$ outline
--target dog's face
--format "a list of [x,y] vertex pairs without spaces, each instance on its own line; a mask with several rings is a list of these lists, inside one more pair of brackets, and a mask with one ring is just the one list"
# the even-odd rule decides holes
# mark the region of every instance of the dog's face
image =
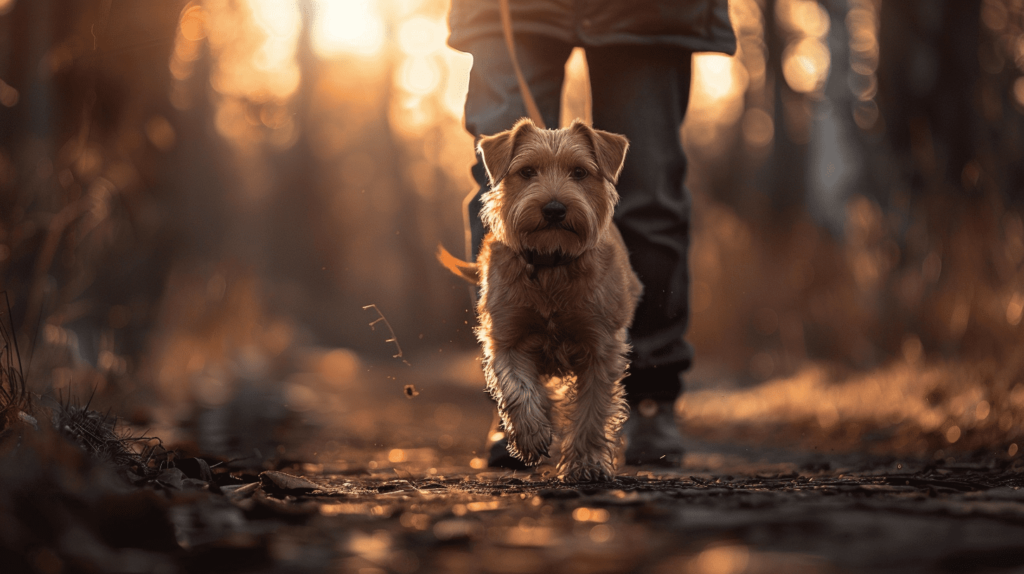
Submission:
[[482,220],[499,241],[520,252],[531,250],[545,254],[559,252],[567,256],[575,257],[594,247],[609,227],[618,195],[614,187],[622,167],[629,141],[623,136],[593,129],[577,120],[570,127],[556,130],[539,129],[528,119],[523,118],[510,130],[480,139],[479,148],[492,188],[483,198]]

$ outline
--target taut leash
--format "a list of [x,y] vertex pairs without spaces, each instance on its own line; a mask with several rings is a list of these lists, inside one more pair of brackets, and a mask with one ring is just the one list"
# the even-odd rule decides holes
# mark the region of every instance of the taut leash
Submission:
[[509,0],[499,0],[499,10],[506,44],[524,103],[528,113],[533,122],[544,130],[546,126],[519,65],[516,52],[509,5]]

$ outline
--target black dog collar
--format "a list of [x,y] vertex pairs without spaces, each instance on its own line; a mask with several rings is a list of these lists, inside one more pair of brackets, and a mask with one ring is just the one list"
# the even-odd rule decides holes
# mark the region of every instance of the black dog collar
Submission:
[[567,265],[578,259],[575,257],[570,257],[560,252],[541,254],[534,250],[526,250],[520,254],[526,263],[534,267],[533,273],[530,276],[535,277],[538,269],[542,267],[555,267]]

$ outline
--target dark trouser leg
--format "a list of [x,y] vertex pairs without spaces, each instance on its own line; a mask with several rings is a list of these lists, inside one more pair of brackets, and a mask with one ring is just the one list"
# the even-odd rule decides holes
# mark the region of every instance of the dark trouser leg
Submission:
[[594,127],[626,135],[631,144],[617,187],[622,199],[614,216],[630,253],[631,262],[645,288],[630,334],[633,347],[630,375],[624,382],[630,403],[635,404],[641,400],[673,401],[683,389],[679,374],[691,365],[693,351],[683,338],[689,319],[689,283],[688,262],[690,197],[684,185],[686,162],[679,136],[688,101],[691,75],[691,53],[675,49],[619,46],[615,47],[587,48],[593,98]]
[[[475,59],[471,70],[466,106],[466,129],[476,138],[510,129],[518,119],[528,116],[504,39],[500,37],[485,37],[477,40],[468,49]],[[573,47],[555,40],[537,36],[516,36],[517,55],[522,71],[547,127],[557,127],[565,63]],[[466,199],[465,208],[468,214],[469,240],[472,260],[476,259],[485,231],[479,216],[481,195],[489,189],[485,169],[479,157],[471,172],[480,187]]]

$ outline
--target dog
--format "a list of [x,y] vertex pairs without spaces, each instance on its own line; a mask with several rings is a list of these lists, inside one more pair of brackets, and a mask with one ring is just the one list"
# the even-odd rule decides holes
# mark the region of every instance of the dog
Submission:
[[[522,118],[510,130],[481,138],[478,145],[491,187],[482,197],[481,217],[488,230],[475,265],[459,260],[440,247],[438,258],[452,272],[479,286],[477,338],[481,344],[487,389],[496,402],[507,436],[510,453],[532,467],[546,457],[557,432],[561,437],[561,457],[556,468],[564,482],[608,481],[613,475],[620,428],[629,414],[621,381],[627,375],[628,331],[643,287],[630,266],[627,250],[611,215],[619,198],[615,188],[629,144],[624,136],[591,128],[578,120],[565,129],[539,129],[529,118]],[[559,405],[551,386],[556,377],[567,385]]]

